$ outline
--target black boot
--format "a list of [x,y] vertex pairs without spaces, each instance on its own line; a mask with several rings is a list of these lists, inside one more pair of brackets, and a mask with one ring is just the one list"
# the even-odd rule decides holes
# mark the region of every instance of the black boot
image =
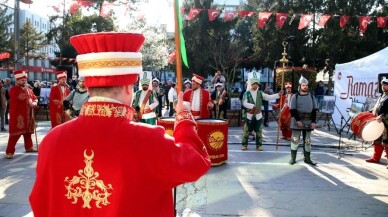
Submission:
[[311,165],[315,166],[317,163],[312,162],[310,156],[310,152],[304,151],[304,162]]
[[290,165],[292,165],[296,163],[296,160],[297,150],[291,150],[291,160],[289,162]]

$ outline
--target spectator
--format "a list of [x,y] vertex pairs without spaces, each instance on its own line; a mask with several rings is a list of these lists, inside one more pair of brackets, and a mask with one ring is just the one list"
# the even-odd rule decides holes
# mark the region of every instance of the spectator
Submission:
[[37,97],[41,96],[40,95],[41,88],[39,82],[35,82],[34,85],[33,89],[32,89],[35,96]]
[[215,73],[215,74],[211,80],[212,84],[215,85],[217,83],[221,83],[225,84],[226,80],[224,76],[220,73],[222,72],[218,70]]
[[159,85],[160,81],[156,78],[154,78],[152,82],[152,89],[157,96],[158,102],[159,102],[158,107],[157,111],[156,109],[157,117],[162,117],[163,101],[164,92],[162,88]]
[[89,97],[87,91],[87,90],[84,84],[84,78],[80,76],[77,80],[77,88],[71,91],[69,95],[67,96],[63,102],[65,109],[70,111],[70,116],[73,117],[78,117],[82,106],[87,101]]
[[6,89],[3,87],[3,83],[4,82],[0,81],[0,115],[1,131],[6,131],[5,126],[4,128],[5,122],[5,113],[7,106],[7,97],[8,93]]
[[315,96],[317,104],[318,109],[320,110],[321,108],[321,103],[323,99],[325,93],[325,89],[324,85],[322,81],[319,81],[315,89]]
[[9,95],[11,87],[13,87],[12,83],[11,85],[11,80],[10,78],[6,78],[4,83],[3,86],[7,92],[6,94],[7,100],[7,104],[5,114],[5,124],[8,124],[9,122],[9,118],[8,120],[9,113],[10,99]]
[[168,94],[169,104],[169,117],[172,117],[174,114],[174,105],[173,107],[174,102],[177,98],[177,96],[176,83],[172,83],[172,85],[170,89]]

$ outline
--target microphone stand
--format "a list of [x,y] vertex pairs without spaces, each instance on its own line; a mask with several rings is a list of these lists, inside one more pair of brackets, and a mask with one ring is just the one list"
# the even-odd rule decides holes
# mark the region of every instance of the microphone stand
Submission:
[[341,120],[340,125],[341,123],[339,130],[338,135],[339,133],[338,145],[337,156],[339,160],[341,158],[341,154],[346,155],[352,156],[354,155],[350,154],[345,153],[342,149],[342,153],[341,151],[342,135],[342,133],[344,129],[347,125],[347,121],[343,126],[343,122],[345,118],[341,115]]

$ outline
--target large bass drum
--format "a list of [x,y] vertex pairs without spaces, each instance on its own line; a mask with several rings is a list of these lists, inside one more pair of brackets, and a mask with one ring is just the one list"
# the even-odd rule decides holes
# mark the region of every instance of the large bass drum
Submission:
[[375,121],[376,116],[373,114],[369,112],[362,112],[357,114],[353,117],[353,118],[350,126],[353,133],[357,136],[365,141],[369,141],[367,142],[373,141],[377,139],[383,134],[384,129],[384,125],[381,121],[380,124],[376,119]]
[[227,145],[228,135],[228,124],[226,120],[220,119],[198,119],[196,120],[198,127],[198,135],[205,145],[205,146],[210,157],[212,166],[220,165],[226,162],[228,158],[228,149]]
[[157,122],[157,125],[162,126],[165,128],[165,133],[171,136],[173,136],[175,120],[175,117],[165,117],[163,118],[159,118]]

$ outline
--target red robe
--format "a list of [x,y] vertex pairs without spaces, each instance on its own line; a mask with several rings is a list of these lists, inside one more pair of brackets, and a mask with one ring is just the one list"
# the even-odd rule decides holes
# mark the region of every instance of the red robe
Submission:
[[[206,90],[201,88],[200,110],[200,114],[199,115],[195,115],[193,112],[193,116],[200,116],[200,118],[209,118],[209,113],[211,110],[209,112],[208,103],[211,102],[210,93]],[[184,92],[183,99],[183,100],[191,103],[192,101],[193,94],[193,90],[191,89]]]
[[27,87],[23,87],[16,85],[11,88],[9,93],[10,97],[10,101],[9,116],[10,114],[9,131],[10,135],[22,135],[27,133],[34,134],[35,121],[32,109],[29,104],[29,100],[38,101],[32,90]]
[[173,206],[172,189],[182,183],[195,181],[207,172],[211,164],[206,148],[198,136],[196,130],[196,124],[189,111],[183,111],[177,114],[174,138],[166,134],[163,127],[131,122],[134,110],[122,104],[103,102],[88,102],[83,105],[79,117],[63,124],[51,130],[40,144],[36,172],[36,180],[30,196],[30,203],[35,217],[63,217],[67,216],[88,217],[124,217],[128,216],[139,217],[173,217]]
[[52,128],[65,122],[63,102],[70,92],[69,88],[65,86],[65,91],[62,91],[60,87],[61,87],[61,85],[57,85],[53,87],[52,86],[49,98],[49,105],[50,117]]
[[282,135],[284,139],[291,139],[292,133],[291,128],[290,130],[291,120],[291,116],[289,104],[288,100],[291,99],[292,93],[290,93],[286,95],[282,95],[280,102],[279,101],[281,112],[280,126],[282,133]]

